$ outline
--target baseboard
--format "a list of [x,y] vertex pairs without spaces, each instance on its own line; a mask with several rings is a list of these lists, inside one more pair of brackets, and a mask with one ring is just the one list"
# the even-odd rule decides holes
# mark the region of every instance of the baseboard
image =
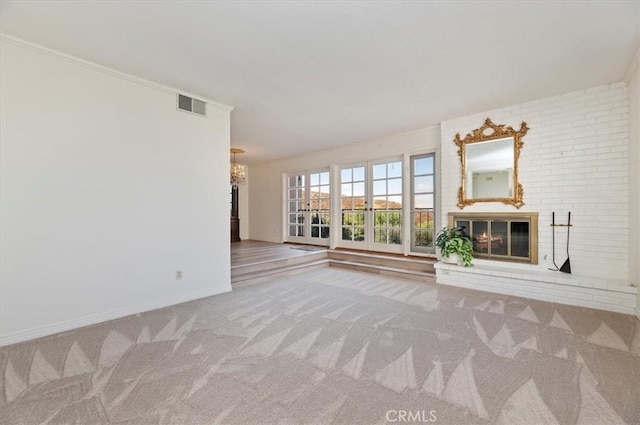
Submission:
[[191,292],[168,298],[116,309],[100,313],[29,329],[0,336],[0,347],[30,340],[103,322],[174,305],[231,291],[231,286],[227,291],[221,291],[210,288],[203,290]]

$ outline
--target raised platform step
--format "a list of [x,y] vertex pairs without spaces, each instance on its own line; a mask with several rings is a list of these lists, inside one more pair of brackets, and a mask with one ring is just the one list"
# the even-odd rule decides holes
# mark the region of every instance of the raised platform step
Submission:
[[540,300],[545,301],[611,311],[628,314],[635,314],[638,289],[625,282],[609,279],[575,275],[543,270],[529,270],[509,268],[505,266],[488,265],[478,261],[473,267],[464,267],[442,263],[435,264],[437,272],[437,283]]
[[343,261],[379,267],[387,267],[397,269],[414,271],[426,273],[435,274],[435,270],[434,266],[436,259],[421,257],[405,257],[394,255],[387,255],[379,253],[367,253],[342,250],[328,250],[329,259],[336,261]]
[[428,272],[406,269],[383,266],[357,262],[337,260],[333,259],[329,261],[329,266],[342,268],[351,270],[378,274],[393,277],[413,280],[430,283],[435,283],[435,274],[432,272]]
[[310,261],[295,264],[287,265],[276,268],[272,268],[246,273],[233,277],[231,281],[233,287],[239,287],[259,283],[273,278],[277,276],[280,277],[299,273],[306,271],[328,266],[330,261],[326,258],[320,260]]
[[302,255],[256,262],[248,264],[237,265],[231,267],[231,274],[232,282],[234,282],[236,278],[240,278],[243,276],[257,274],[263,274],[268,275],[270,271],[292,267],[306,264],[321,260],[327,260],[327,250],[320,250],[316,251],[311,251]]
[[299,273],[312,268],[331,266],[395,277],[433,283],[435,282],[435,271],[434,267],[435,259],[419,257],[404,257],[396,255],[386,255],[382,253],[375,253],[355,252],[344,250],[312,249],[307,253],[294,257],[282,258],[248,264],[236,265],[231,268],[231,282],[236,287],[260,282],[276,276],[281,276]]

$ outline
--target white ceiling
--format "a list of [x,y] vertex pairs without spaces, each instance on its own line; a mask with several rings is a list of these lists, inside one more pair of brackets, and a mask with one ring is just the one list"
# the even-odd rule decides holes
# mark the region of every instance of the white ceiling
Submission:
[[430,126],[451,118],[621,80],[639,45],[640,2],[584,1],[551,2],[419,1],[216,2],[210,1],[54,1],[22,2],[0,1],[0,29],[4,32],[129,73],[207,97],[236,108],[232,114],[232,145],[246,150],[243,162],[254,163]]

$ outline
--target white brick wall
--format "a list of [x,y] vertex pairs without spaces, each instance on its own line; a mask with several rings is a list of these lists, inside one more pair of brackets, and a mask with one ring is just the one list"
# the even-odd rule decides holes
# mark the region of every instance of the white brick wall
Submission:
[[437,283],[442,284],[529,298],[565,304],[605,310],[628,314],[634,314],[638,289],[634,287],[619,285],[619,281],[600,278],[592,278],[547,271],[533,272],[506,271],[497,267],[486,266],[482,263],[470,268],[440,263],[436,263]]
[[[519,130],[521,121],[526,121],[530,129],[525,137],[519,164],[520,181],[524,189],[524,206],[519,210],[539,212],[539,265],[530,267],[541,271],[551,267],[552,235],[550,226],[552,211],[556,211],[556,221],[566,222],[568,210],[572,212],[571,244],[570,249],[572,273],[579,275],[628,280],[628,92],[625,83],[615,83],[585,90],[490,111],[441,123],[441,175],[442,223],[446,223],[448,212],[458,211],[457,192],[460,185],[461,168],[453,138],[458,131],[463,137],[472,130],[481,126],[487,116],[496,124],[507,124]],[[556,264],[561,265],[566,258],[566,228],[556,228]],[[515,207],[498,203],[479,203],[465,207],[464,211],[516,211]]]

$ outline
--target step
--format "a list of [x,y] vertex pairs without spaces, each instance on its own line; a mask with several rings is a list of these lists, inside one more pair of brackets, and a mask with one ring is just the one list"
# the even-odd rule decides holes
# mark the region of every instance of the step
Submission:
[[420,271],[402,268],[383,266],[358,262],[331,259],[328,264],[332,267],[337,267],[362,272],[373,273],[396,278],[400,278],[435,284],[436,278],[435,273],[426,271]]
[[274,277],[295,274],[313,268],[332,266],[364,272],[424,282],[435,283],[434,259],[421,257],[406,257],[387,255],[380,253],[368,253],[338,250],[323,249],[311,251],[307,254],[294,257],[263,261],[231,267],[231,281],[234,287],[257,283],[268,280]]
[[245,286],[258,283],[272,279],[275,277],[282,277],[297,274],[306,271],[329,266],[329,260],[325,258],[318,260],[310,261],[282,266],[278,268],[272,268],[259,270],[249,273],[245,273],[238,276],[232,277],[231,282],[234,288]]
[[435,274],[435,270],[434,265],[437,260],[432,258],[422,257],[399,257],[381,254],[372,254],[339,250],[330,250],[328,254],[330,260],[338,260],[393,268],[410,270]]
[[274,260],[270,260],[231,267],[231,273],[232,281],[237,277],[245,275],[251,275],[262,272],[267,275],[270,270],[275,270],[287,267],[303,264],[320,260],[326,260],[327,256],[327,250],[322,250],[294,257],[290,257]]

